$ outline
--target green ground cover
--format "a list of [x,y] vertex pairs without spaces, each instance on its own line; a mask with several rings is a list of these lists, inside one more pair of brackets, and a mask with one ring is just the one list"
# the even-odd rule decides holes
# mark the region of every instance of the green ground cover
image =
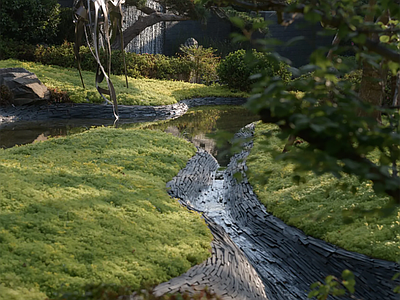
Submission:
[[[388,197],[375,195],[369,182],[359,182],[356,178],[345,176],[339,181],[332,176],[326,175],[318,177],[310,173],[306,177],[307,183],[295,184],[292,179],[294,165],[274,160],[274,153],[281,153],[285,144],[277,136],[278,130],[276,126],[265,124],[257,124],[255,144],[247,161],[249,180],[260,200],[269,211],[289,225],[294,226],[302,230],[307,234],[330,242],[348,250],[387,260],[396,261],[400,258],[400,209],[396,209],[391,215],[387,216],[371,211],[378,211],[388,203]],[[267,132],[272,133],[272,137],[264,138]]]
[[[228,88],[217,85],[209,86],[198,84],[193,84],[181,81],[156,80],[152,79],[140,79],[128,78],[129,88],[125,88],[125,77],[112,75],[111,78],[117,93],[117,99],[119,104],[128,105],[163,105],[172,104],[184,99],[199,97],[215,96],[222,97],[245,97],[247,93],[230,91]],[[86,87],[86,90],[82,86],[78,71],[77,69],[71,69],[55,66],[43,65],[39,63],[29,62],[23,62],[16,60],[9,59],[0,61],[0,68],[22,67],[36,74],[39,79],[49,88],[55,88],[68,93],[71,100],[76,103],[88,102],[95,103],[101,103],[104,101],[98,93],[95,87],[95,76],[94,72],[84,71],[82,73]]]
[[211,234],[200,216],[181,207],[177,201],[168,196],[165,185],[186,163],[195,152],[195,147],[188,142],[158,131],[97,128],[86,132],[33,144],[0,150],[0,299],[42,299],[61,289],[70,291],[81,290],[86,283],[98,283],[126,285],[138,288],[145,284],[155,284],[179,275],[194,265],[203,262],[210,254]]

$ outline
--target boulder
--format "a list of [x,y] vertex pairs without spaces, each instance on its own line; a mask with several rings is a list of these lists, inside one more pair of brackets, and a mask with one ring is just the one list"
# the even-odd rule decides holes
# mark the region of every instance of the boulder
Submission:
[[40,101],[50,100],[50,93],[45,85],[44,86],[34,73],[30,72],[23,68],[7,68],[5,69],[0,69],[0,87],[3,86],[7,88],[11,95],[10,102],[15,105],[19,105],[30,104]]

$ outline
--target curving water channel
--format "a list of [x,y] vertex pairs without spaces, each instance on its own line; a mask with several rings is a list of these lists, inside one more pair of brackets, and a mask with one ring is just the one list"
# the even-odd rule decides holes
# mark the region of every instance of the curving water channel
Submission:
[[[138,127],[164,131],[191,141],[194,145],[207,151],[216,157],[221,166],[225,166],[229,163],[231,145],[229,141],[232,136],[236,132],[242,127],[258,119],[259,118],[242,107],[238,106],[211,106],[209,107],[193,108],[186,112],[183,116],[171,120],[155,122],[145,122],[145,119],[130,123],[119,124],[118,126],[122,128],[133,128]],[[51,137],[65,136],[82,132],[97,126],[113,126],[113,120],[95,119],[72,119],[60,120],[55,120],[20,121],[12,123],[4,127],[0,128],[0,148],[7,148],[19,145],[43,141]]]
[[[307,236],[299,230],[288,226],[267,212],[264,206],[260,204],[246,178],[246,169],[245,160],[252,142],[243,144],[244,151],[234,155],[228,165],[231,135],[224,136],[220,131],[235,132],[258,118],[239,108],[229,107],[211,107],[190,110],[183,117],[163,122],[142,124],[136,123],[120,125],[124,127],[141,127],[166,131],[192,141],[200,150],[168,185],[172,196],[180,198],[183,205],[203,213],[214,236],[212,258],[190,270],[185,274],[155,288],[158,294],[190,288],[208,286],[226,299],[306,299],[310,284],[330,274],[339,276],[343,269],[350,269],[356,274],[356,297],[364,299],[399,299],[392,291],[394,286],[391,278],[400,268],[397,264],[346,251],[322,241]],[[0,127],[0,146],[4,148],[46,139],[50,136],[56,136],[72,134],[86,130],[92,126],[111,125],[113,121],[68,119],[52,121],[45,120],[32,122],[20,121]],[[240,136],[251,137],[251,130],[241,132]],[[220,171],[220,166],[228,166],[224,171]],[[241,180],[237,180],[237,173],[241,173]]]
[[[226,299],[307,299],[312,282],[323,281],[326,276],[333,275],[339,278],[342,271],[346,269],[353,271],[356,281],[356,289],[355,298],[349,295],[339,299],[399,299],[399,295],[393,292],[395,284],[391,277],[400,272],[400,266],[396,263],[368,257],[364,255],[344,250],[331,244],[305,235],[302,231],[287,225],[277,218],[267,212],[265,208],[258,200],[246,178],[246,160],[253,143],[246,140],[243,144],[243,151],[233,156],[227,168],[222,172],[218,171],[218,165],[213,157],[206,153],[198,153],[177,176],[167,184],[171,189],[169,194],[180,199],[183,204],[197,211],[204,213],[206,220],[211,219],[210,228],[221,228],[240,249],[235,251],[227,242],[227,247],[221,246],[219,250],[212,252],[216,259],[205,263],[203,267],[207,270],[208,264],[214,263],[215,269],[220,270],[220,274],[231,276],[231,280],[227,280],[216,273],[212,273],[203,281],[212,283],[214,289]],[[189,285],[203,285],[199,276],[202,272],[200,267],[181,276],[179,282]],[[239,257],[244,253],[251,266],[241,263],[237,263],[235,276],[231,275],[229,256],[236,252]],[[158,286],[157,292],[161,293],[184,289],[175,280]],[[252,127],[248,125],[246,130],[242,130],[238,135],[247,138],[252,136]],[[260,291],[259,281],[263,283],[263,292]],[[220,256],[221,251],[229,254]],[[254,269],[258,275],[254,277]],[[251,287],[247,284],[251,281]]]

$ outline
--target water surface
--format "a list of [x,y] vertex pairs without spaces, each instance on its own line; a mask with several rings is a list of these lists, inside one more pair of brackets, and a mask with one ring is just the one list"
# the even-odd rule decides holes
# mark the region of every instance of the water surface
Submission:
[[[162,121],[154,123],[142,123],[120,124],[119,127],[130,129],[139,127],[165,131],[177,136],[185,138],[190,141],[196,146],[204,149],[216,157],[221,166],[226,166],[229,161],[231,145],[230,140],[234,133],[244,126],[259,119],[259,118],[242,107],[238,106],[206,106],[191,109],[184,115],[174,120]],[[113,122],[109,120],[87,120],[72,119],[68,120],[59,120],[27,122],[17,122],[9,126],[0,129],[0,148],[6,148],[46,140],[51,137],[65,136],[82,132],[92,127],[103,126],[112,126]]]

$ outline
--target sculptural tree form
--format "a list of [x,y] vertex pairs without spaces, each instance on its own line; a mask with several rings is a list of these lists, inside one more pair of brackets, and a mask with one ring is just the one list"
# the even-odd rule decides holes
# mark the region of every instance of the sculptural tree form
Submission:
[[[121,47],[125,69],[126,87],[128,84],[124,48],[122,29],[122,19],[123,17],[122,6],[126,0],[74,0],[75,41],[74,50],[79,72],[83,87],[85,87],[81,72],[80,55],[79,50],[84,38],[89,48],[97,63],[97,69],[95,79],[96,88],[106,103],[113,104],[113,112],[116,120],[119,119],[117,102],[115,89],[110,78],[111,66],[111,45],[118,34],[121,40]],[[102,44],[106,53],[107,73],[102,64],[100,58],[100,44]],[[107,84],[107,88],[99,87],[104,79]],[[107,95],[111,98],[109,99],[104,95]]]

